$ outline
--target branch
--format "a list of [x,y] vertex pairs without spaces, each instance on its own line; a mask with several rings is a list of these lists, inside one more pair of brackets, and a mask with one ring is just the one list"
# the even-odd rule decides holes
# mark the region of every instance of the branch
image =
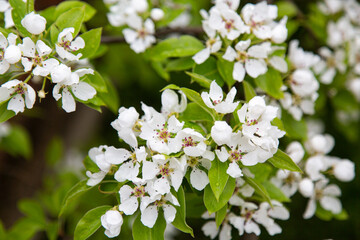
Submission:
[[[166,28],[162,28],[158,29],[154,35],[157,38],[171,34],[185,34],[197,36],[202,35],[204,32],[202,28],[203,27],[190,27],[176,28],[172,28],[164,27]],[[126,39],[122,36],[102,36],[101,41],[101,43],[109,43],[107,44],[116,43],[124,43]]]

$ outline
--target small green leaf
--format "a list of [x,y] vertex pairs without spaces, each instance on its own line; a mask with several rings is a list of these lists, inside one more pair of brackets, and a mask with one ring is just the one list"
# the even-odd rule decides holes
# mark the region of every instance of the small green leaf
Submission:
[[284,97],[283,90],[282,92],[281,88],[283,84],[282,78],[279,72],[273,68],[269,67],[267,72],[265,74],[258,76],[260,77],[255,78],[255,82],[257,86],[263,90],[268,94],[276,99],[280,99]]
[[212,122],[213,120],[210,114],[207,112],[197,104],[193,102],[192,102],[187,105],[186,109],[182,114],[179,119],[182,121],[207,121]]
[[209,79],[204,76],[201,75],[196,73],[186,72],[184,72],[188,75],[193,79],[191,80],[196,82],[201,86],[209,89],[210,87],[210,83],[211,85],[212,80]]
[[20,211],[24,214],[30,219],[39,223],[45,226],[46,224],[46,219],[44,211],[42,207],[39,203],[34,200],[28,199],[23,199],[18,203],[18,207]]
[[46,229],[46,234],[48,239],[51,240],[57,240],[58,238],[59,228],[59,224],[56,220],[56,222],[51,222],[47,224]]
[[170,60],[167,64],[165,68],[166,71],[183,71],[192,68],[195,64],[191,57],[184,57],[182,58],[177,59],[173,60]]
[[54,166],[58,161],[62,159],[64,151],[64,148],[62,139],[58,137],[54,137],[47,146],[46,152],[45,153],[47,164]]
[[26,6],[27,10],[27,13],[33,12],[34,10],[34,0],[27,0]]
[[217,84],[221,87],[224,85],[224,81],[218,71],[217,65],[217,61],[215,57],[210,56],[205,62],[199,65],[196,64],[193,69],[193,73],[195,73],[203,76],[211,80],[211,81],[216,80]]
[[256,193],[257,193],[262,197],[263,197],[265,201],[267,201],[272,207],[271,199],[268,193],[263,185],[255,179],[245,176],[243,176],[244,180],[252,187],[253,187]]
[[268,181],[264,181],[266,182],[262,182],[262,184],[265,188],[269,194],[270,198],[274,200],[276,200],[280,202],[290,202],[290,199],[285,195],[284,194],[280,189],[270,182]]
[[21,0],[9,0],[9,2],[12,8],[11,15],[12,13],[12,17],[15,26],[22,35],[26,37],[31,37],[31,33],[30,33],[22,26],[21,22],[27,13],[27,9],[26,3],[25,3]]
[[80,8],[85,7],[85,13],[83,21],[85,22],[89,20],[95,15],[96,11],[93,7],[86,3],[81,1],[64,1],[57,5],[55,13],[55,19],[65,12],[74,8]]
[[87,183],[87,179],[86,179],[79,182],[68,191],[63,201],[61,209],[59,213],[59,217],[66,211],[70,203],[76,199],[78,197],[92,188],[92,186],[89,186],[85,183]]
[[108,91],[106,92],[98,92],[97,95],[111,111],[115,114],[117,114],[119,108],[120,102],[117,89],[109,79],[105,77],[106,78],[103,78],[106,83],[106,86]]
[[141,219],[141,215],[139,214],[135,221],[133,225],[132,231],[133,239],[136,240],[164,240],[164,234],[166,226],[166,222],[163,215],[163,211],[159,211],[158,217],[155,224],[153,228],[149,228],[143,225],[140,219]]
[[28,240],[33,239],[34,235],[39,231],[44,230],[44,226],[41,224],[28,218],[22,218],[14,224],[10,230],[8,232],[6,240]]
[[79,36],[81,36],[85,42],[85,47],[78,52],[82,53],[82,59],[87,58],[91,58],[97,51],[100,45],[101,38],[102,28],[97,28],[86,32]]
[[299,121],[296,120],[285,110],[282,111],[281,119],[285,130],[287,135],[292,138],[298,140],[303,140],[303,141],[307,139],[307,127],[306,123],[304,119],[302,119]]
[[338,214],[334,214],[334,218],[341,221],[347,220],[349,217],[348,213],[347,212],[345,209],[341,209],[343,210]]
[[63,31],[66,28],[73,27],[74,31],[73,36],[75,37],[79,33],[82,23],[84,19],[85,11],[85,7],[76,7],[61,14],[57,19],[55,23],[59,30],[59,32]]
[[156,61],[151,61],[151,65],[153,68],[158,74],[158,75],[167,81],[171,80],[170,79],[170,75],[169,74],[164,67],[162,62]]
[[217,59],[217,68],[222,78],[225,82],[228,85],[229,89],[235,84],[236,80],[234,80],[233,76],[233,72],[234,62],[230,62],[225,60],[221,57]]
[[58,28],[54,25],[51,25],[50,30],[50,36],[51,42],[54,46],[58,41],[58,38],[59,32]]
[[209,170],[208,175],[210,183],[210,185],[216,199],[219,200],[219,198],[223,191],[228,180],[229,176],[226,172],[228,167],[228,165],[226,162],[222,162],[217,158],[211,162],[211,167]]
[[280,169],[284,169],[296,172],[302,172],[302,171],[290,157],[285,153],[279,149],[278,150],[274,155],[272,158],[268,159],[268,160],[273,166],[278,168]]
[[85,167],[85,169],[91,172],[99,172],[100,170],[96,163],[92,160],[90,160],[92,159],[88,156],[87,155],[83,161],[83,163]]
[[215,213],[215,219],[217,227],[219,227],[223,222],[223,221],[225,218],[227,214],[227,211],[228,207],[226,203],[225,206]]
[[107,210],[108,210],[112,207],[111,206],[105,205],[106,206],[101,206],[93,209],[87,212],[80,220],[77,225],[75,229],[74,236],[74,240],[84,240],[91,236],[93,234],[100,228],[101,224],[101,216],[105,214]]
[[12,126],[9,135],[3,138],[1,142],[0,143],[0,147],[7,152],[14,156],[22,156],[28,159],[32,156],[32,143],[30,137],[28,133],[23,127],[19,126]]
[[210,186],[209,185],[205,188],[203,200],[206,207],[210,214],[218,211],[226,205],[231,197],[233,195],[236,184],[235,183],[235,179],[231,177],[230,176],[222,193],[219,198],[219,200],[216,199],[214,194]]
[[246,81],[243,81],[244,92],[246,101],[248,102],[249,101],[254,97],[256,96],[256,93],[254,89],[251,85],[251,84]]
[[82,77],[81,80],[88,83],[95,88],[97,92],[102,92],[106,93],[108,92],[107,85],[105,81],[100,74],[96,71],[94,71],[94,74],[87,74]]
[[326,210],[323,208],[321,206],[318,202],[317,205],[315,215],[322,220],[326,221],[330,221],[332,219],[333,215],[330,211]]
[[193,229],[186,223],[186,208],[185,195],[184,191],[182,187],[180,187],[177,193],[177,199],[179,202],[180,206],[175,206],[176,208],[176,216],[173,222],[172,221],[172,225],[183,232],[191,234],[192,237],[194,237],[193,233]]
[[278,8],[278,17],[281,18],[284,16],[288,16],[288,18],[291,18],[297,15],[298,9],[297,11],[297,7],[293,2],[285,1],[281,1],[276,4]]
[[269,177],[269,176],[273,169],[273,168],[271,165],[267,164],[257,164],[253,166],[247,166],[247,167],[254,176],[255,179],[259,182],[263,182],[270,178]]
[[174,57],[184,57],[193,55],[204,48],[203,44],[197,38],[190,36],[185,35],[178,38],[170,38],[163,41],[158,44],[152,48],[148,49],[145,53],[145,57],[149,58],[156,61],[162,61],[167,58]]

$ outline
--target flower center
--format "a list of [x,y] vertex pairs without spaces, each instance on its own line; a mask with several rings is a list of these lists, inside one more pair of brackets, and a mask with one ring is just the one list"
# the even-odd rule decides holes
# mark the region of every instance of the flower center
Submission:
[[183,142],[182,147],[194,147],[198,145],[199,141],[194,141],[194,139],[190,136],[191,137],[186,137],[181,141]]
[[156,130],[159,132],[156,133],[158,138],[164,143],[167,143],[169,138],[170,138],[171,134],[170,133],[166,127],[164,127],[160,130]]
[[225,28],[228,32],[232,29],[234,28],[234,20],[230,19],[228,20],[224,20],[225,22]]
[[321,189],[316,189],[315,192],[315,198],[318,200],[322,198],[323,196],[323,190]]
[[166,201],[163,196],[160,200],[156,200],[154,204],[155,204],[155,206],[159,207],[163,206],[166,202]]
[[160,175],[162,175],[162,177],[166,177],[170,176],[170,175],[173,171],[173,169],[171,168],[169,168],[169,164],[167,162],[166,164],[159,167],[160,171],[159,172]]
[[237,151],[239,150],[233,150],[229,152],[230,156],[230,161],[238,161],[242,159],[242,154],[241,150]]
[[255,119],[251,120],[250,121],[248,120],[246,121],[246,125],[248,126],[252,126],[258,124],[258,121]]
[[0,49],[0,60],[1,62],[4,58],[4,50],[2,49]]
[[135,197],[143,197],[145,194],[145,187],[143,186],[139,186],[141,187],[136,186],[134,189],[134,191],[132,192]]
[[249,210],[245,210],[247,211],[242,215],[245,219],[246,222],[251,220],[254,212]]
[[211,46],[212,48],[212,44],[213,46],[216,42],[216,39],[212,38],[211,38],[207,40],[206,45],[206,46],[210,48]]
[[187,159],[187,163],[190,167],[194,167],[198,165],[198,158],[194,157],[190,157]]
[[71,46],[71,42],[68,40],[64,40],[64,37],[62,40],[58,45],[64,48],[66,51],[70,52],[74,52],[77,50],[73,50],[69,47]]
[[246,52],[242,51],[237,51],[237,55],[236,60],[243,63],[244,62],[248,59],[248,56]]
[[26,93],[24,92],[28,89],[23,85],[25,84],[21,83],[13,87],[14,90],[12,94],[11,93],[11,97],[12,97],[18,94],[22,95]]
[[138,34],[139,38],[140,38],[144,39],[148,34],[146,30],[146,29],[143,28],[143,29],[138,30]]

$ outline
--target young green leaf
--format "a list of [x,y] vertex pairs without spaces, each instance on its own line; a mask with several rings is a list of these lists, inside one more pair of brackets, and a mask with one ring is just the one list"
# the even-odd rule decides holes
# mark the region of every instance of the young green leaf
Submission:
[[226,203],[225,206],[215,213],[215,219],[217,227],[218,227],[222,224],[224,219],[225,219],[227,212],[228,207]]
[[78,8],[85,7],[85,13],[83,21],[85,22],[89,20],[95,15],[96,11],[92,6],[84,2],[80,1],[63,1],[65,2],[61,2],[56,8],[55,15],[55,19],[57,18],[63,13],[74,8]]
[[265,188],[269,194],[270,198],[274,200],[276,200],[280,202],[290,202],[290,199],[285,195],[284,194],[281,190],[269,181],[264,181],[266,182],[262,182],[262,184]]
[[40,224],[45,226],[46,224],[46,217],[43,209],[39,202],[36,201],[31,199],[22,199],[18,204],[18,206],[19,210],[29,218],[39,223]]
[[210,114],[198,105],[198,104],[192,102],[188,104],[185,110],[180,117],[180,120],[185,121],[207,121],[212,122],[213,120],[213,119]]
[[267,201],[272,207],[271,199],[268,193],[263,185],[255,179],[245,176],[243,176],[244,180],[252,187],[253,187],[256,193],[257,193],[262,197],[263,197],[265,201]]
[[166,222],[163,215],[163,211],[159,211],[158,217],[155,224],[153,228],[149,228],[143,225],[140,219],[141,219],[141,215],[138,215],[133,225],[132,231],[133,239],[136,240],[164,240],[164,234],[166,226]]
[[223,191],[228,180],[229,176],[226,172],[228,167],[228,165],[225,161],[225,163],[222,162],[217,158],[213,160],[211,164],[211,168],[209,170],[208,175],[210,183],[210,185],[216,199],[219,200],[219,198]]
[[294,139],[300,140],[304,140],[303,141],[307,139],[307,127],[306,123],[304,119],[302,119],[299,121],[296,120],[285,110],[282,111],[281,119],[285,130],[288,136]]
[[281,88],[283,84],[282,78],[279,72],[279,71],[276,70],[270,67],[266,73],[254,79],[257,86],[263,90],[268,94],[276,99],[280,99],[284,97],[283,92]]
[[217,68],[222,78],[225,82],[228,85],[229,89],[234,85],[236,81],[234,79],[232,74],[233,72],[234,63],[232,62],[227,61],[221,57],[217,59]]
[[59,30],[59,32],[63,31],[66,28],[73,27],[74,31],[73,35],[74,37],[79,33],[82,23],[84,19],[85,11],[85,6],[81,7],[73,8],[72,9],[65,12],[58,17],[55,23]]
[[102,28],[96,28],[82,34],[81,37],[85,42],[85,47],[78,52],[82,53],[82,59],[87,58],[91,58],[97,51],[100,45],[101,38]]
[[88,238],[93,234],[100,228],[101,224],[101,216],[105,214],[107,210],[108,210],[112,207],[110,206],[106,205],[104,206],[100,206],[90,210],[81,218],[77,225],[75,229],[74,236],[74,240],[84,240]]
[[245,97],[246,101],[250,101],[252,98],[256,96],[256,93],[254,89],[251,85],[251,84],[246,81],[243,81],[243,85]]
[[14,156],[22,156],[28,159],[32,156],[32,144],[31,139],[28,133],[23,127],[19,126],[12,126],[12,127],[8,136],[4,137],[0,143],[0,148],[1,148],[7,152]]
[[92,188],[92,186],[89,186],[85,183],[87,183],[87,179],[86,179],[79,182],[68,191],[63,201],[61,209],[59,213],[59,218],[65,212],[68,207],[68,205],[78,197],[84,193]]
[[186,208],[185,195],[184,191],[182,187],[180,187],[177,193],[177,198],[179,202],[180,206],[176,206],[176,216],[173,222],[172,221],[172,225],[183,232],[191,234],[192,237],[194,237],[193,233],[193,229],[186,223]]
[[186,71],[185,73],[191,77],[192,81],[196,82],[201,86],[209,89],[210,87],[210,83],[211,85],[212,80],[209,79],[204,76],[200,75],[200,74],[188,72]]
[[205,188],[203,200],[206,208],[209,212],[210,214],[218,211],[226,205],[233,194],[234,193],[235,185],[236,187],[235,179],[231,177],[230,176],[222,193],[219,198],[219,200],[216,199],[214,194],[209,185]]
[[166,65],[165,70],[168,71],[183,71],[192,68],[194,65],[195,64],[191,57],[185,57],[177,59],[173,60],[170,60]]
[[22,19],[24,18],[27,13],[27,7],[25,2],[21,0],[9,0],[9,2],[12,8],[12,13],[11,11],[13,21],[15,26],[22,35],[26,37],[31,37],[31,33],[29,33],[21,23]]
[[302,171],[290,157],[285,153],[279,149],[278,150],[274,155],[272,158],[268,159],[268,160],[273,166],[278,168],[280,169],[284,169],[296,172],[302,172]]

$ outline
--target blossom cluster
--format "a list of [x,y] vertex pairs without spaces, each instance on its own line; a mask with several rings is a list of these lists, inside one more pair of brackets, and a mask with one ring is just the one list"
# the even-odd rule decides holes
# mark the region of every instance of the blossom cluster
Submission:
[[[150,10],[148,0],[104,0],[104,3],[109,6],[110,11],[107,15],[110,24],[115,27],[126,27],[122,31],[126,41],[134,52],[139,53],[143,52],[150,47],[156,42],[155,33],[155,23],[160,21],[166,18],[165,12],[182,7],[186,7],[172,1],[167,1],[163,3],[156,1],[152,1]],[[186,10],[166,25],[170,27],[186,26],[190,21],[190,15]]]
[[[143,103],[142,108],[144,114],[141,118],[139,113],[133,108],[119,108],[119,117],[111,124],[117,131],[120,138],[130,146],[131,150],[109,146],[100,146],[89,151],[89,157],[98,166],[99,172],[86,172],[89,179],[87,184],[93,186],[100,183],[108,175],[113,175],[114,179],[120,183],[126,183],[119,189],[120,199],[120,204],[113,209],[108,211],[102,218],[102,224],[106,230],[105,234],[109,237],[114,237],[119,234],[122,222],[122,215],[133,215],[139,208],[141,213],[141,223],[152,229],[157,219],[159,209],[163,209],[165,219],[167,223],[171,223],[176,217],[176,207],[180,205],[178,200],[171,190],[178,191],[185,177],[189,171],[188,183],[197,191],[202,191],[209,183],[208,171],[213,161],[219,161],[224,163],[228,166],[226,172],[229,176],[237,180],[239,184],[246,185],[241,177],[247,166],[252,166],[261,163],[272,157],[278,148],[279,140],[285,133],[270,123],[276,117],[277,108],[265,104],[264,98],[259,96],[255,97],[236,111],[239,102],[234,102],[235,87],[229,92],[224,102],[222,89],[213,81],[209,93],[203,92],[202,97],[205,104],[214,104],[220,107],[215,109],[219,116],[230,113],[236,114],[239,119],[237,127],[232,127],[225,121],[215,121],[209,131],[205,129],[201,132],[195,128],[187,127],[185,122],[181,120],[181,113],[185,110],[187,103],[186,98],[182,92],[180,102],[175,91],[167,89],[162,93],[162,110],[159,112]],[[259,219],[272,222],[265,226],[273,229],[275,223],[267,218],[272,215],[268,205],[262,204],[259,209]],[[241,200],[237,190],[234,194],[234,206]],[[116,215],[116,225],[105,219],[114,219],[109,215]],[[237,219],[235,213],[229,213],[229,218]],[[241,228],[239,220],[235,220],[237,228]],[[146,141],[144,145],[139,143]]]
[[[93,98],[96,94],[96,90],[89,84],[80,80],[81,77],[87,74],[93,74],[94,70],[87,68],[80,68],[75,71],[70,67],[78,64],[82,54],[78,52],[85,47],[85,41],[80,37],[74,37],[75,28],[71,27],[63,29],[57,36],[57,42],[53,46],[43,37],[46,26],[46,19],[35,12],[31,12],[22,19],[21,24],[32,36],[22,38],[12,32],[6,36],[0,32],[0,75],[17,73],[11,79],[1,85],[0,90],[0,103],[8,102],[7,109],[15,112],[15,114],[24,111],[25,106],[29,109],[33,107],[36,100],[36,92],[29,83],[32,78],[35,83],[37,79],[43,79],[42,89],[38,93],[38,98],[46,98],[45,84],[48,79],[55,85],[53,89],[53,97],[57,100],[62,99],[62,107],[67,112],[75,111],[76,106],[74,96],[78,99],[85,101]],[[25,80],[15,79],[22,75],[27,77]]]

